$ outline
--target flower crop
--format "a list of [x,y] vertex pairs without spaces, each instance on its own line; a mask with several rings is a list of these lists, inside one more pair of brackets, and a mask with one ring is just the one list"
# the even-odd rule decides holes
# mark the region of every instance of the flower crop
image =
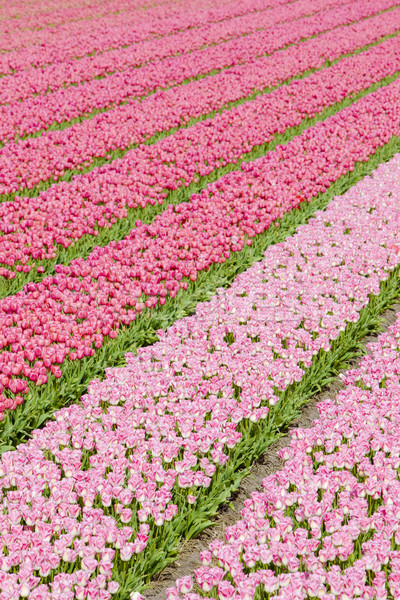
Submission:
[[310,2],[310,0],[297,0],[289,11],[286,5],[276,7],[272,10],[263,10],[255,13],[253,3],[248,7],[250,12],[240,16],[213,23],[208,22],[195,30],[191,29],[140,43],[83,58],[70,64],[60,63],[52,64],[38,72],[36,67],[23,70],[0,80],[0,103],[14,102],[35,95],[54,91],[68,85],[80,83],[114,72],[121,71],[150,62],[158,61],[169,56],[188,53],[206,46],[210,46],[266,28],[270,29],[281,22],[290,21],[329,8],[330,4],[337,5],[337,0],[321,0]]
[[263,598],[278,600],[302,600],[308,598],[351,600],[357,598],[381,600],[400,598],[400,485],[399,481],[400,393],[400,316],[396,323],[369,348],[371,355],[364,358],[358,368],[350,371],[343,377],[346,387],[338,393],[336,402],[329,399],[319,404],[320,419],[315,421],[312,428],[293,430],[290,446],[278,452],[284,463],[283,469],[263,480],[263,491],[254,493],[244,504],[241,520],[226,529],[225,541],[215,540],[200,556],[203,565],[194,571],[195,589],[192,577],[186,576],[178,580],[176,587],[167,591],[168,600],[211,598],[251,600],[261,591]]
[[[267,446],[280,435],[307,400],[359,352],[364,333],[378,330],[379,316],[400,295],[400,152],[388,162],[400,145],[400,6],[393,0],[119,0],[8,0],[0,8],[0,600],[137,600],[153,575],[175,558],[182,542],[203,530]],[[400,508],[398,474],[400,467],[400,317],[357,368],[342,376],[345,387],[336,400],[320,404],[321,419],[308,431],[299,430],[280,455],[285,464],[245,504],[241,519],[201,554],[202,567],[178,580],[167,592],[168,600],[234,599],[239,600],[400,600]]]
[[[131,323],[143,308],[165,303],[166,296],[174,297],[180,288],[187,289],[187,278],[195,282],[198,272],[227,259],[232,251],[241,250],[245,243],[251,245],[251,238],[265,230],[288,210],[326,190],[331,183],[353,168],[356,161],[363,161],[399,132],[400,110],[398,99],[400,85],[398,81],[364,98],[330,118],[309,129],[286,145],[226,176],[210,186],[199,195],[193,195],[190,202],[168,207],[151,225],[140,224],[123,240],[110,243],[106,248],[95,248],[87,259],[75,259],[69,266],[55,265],[56,275],[45,278],[39,283],[29,283],[17,294],[0,301],[1,346],[0,362],[1,376],[0,383],[12,398],[2,397],[0,407],[15,408],[28,388],[26,379],[39,384],[47,382],[49,370],[56,377],[62,377],[61,365],[67,357],[73,360],[92,355],[103,343],[103,336],[116,337],[119,327]],[[154,164],[154,173],[160,185],[163,170]],[[121,184],[126,182],[127,172],[120,170]],[[126,189],[121,185],[119,189],[127,196]]]
[[[0,152],[0,166],[2,177],[0,194],[12,193],[20,188],[31,188],[49,179],[55,181],[69,170],[90,164],[96,157],[106,157],[109,152],[141,143],[160,132],[184,125],[189,120],[220,109],[229,102],[242,98],[254,90],[262,90],[269,85],[274,85],[309,68],[323,65],[325,60],[347,53],[399,28],[395,17],[400,17],[400,9],[361,23],[351,30],[346,27],[300,44],[293,59],[293,48],[253,61],[250,70],[247,64],[148,97],[141,102],[135,101],[98,115],[61,131],[50,131],[37,138],[7,144]],[[237,126],[235,119],[238,114],[243,122],[250,128],[266,129],[266,143],[270,140],[268,133],[283,132],[285,127],[293,126],[306,116],[311,117],[321,109],[352,95],[398,70],[398,54],[399,40],[395,38],[356,56],[346,58],[322,73],[275,91],[254,104],[247,104],[248,108],[232,109],[224,115],[229,121],[229,127]],[[37,204],[29,198],[21,205],[14,205],[12,219],[15,227],[22,231],[18,219],[18,206],[24,211],[23,220],[31,222],[32,215],[44,202],[48,207],[51,201],[42,195]],[[198,145],[214,145],[207,138],[212,135],[214,123],[208,122],[198,127]],[[268,124],[258,122],[258,111],[270,113]],[[17,250],[9,245],[9,236],[5,235],[2,242],[8,245],[10,256],[17,257]],[[222,129],[226,136],[233,134],[216,118],[215,127]],[[0,214],[10,214],[9,204],[0,207]],[[10,234],[18,250],[20,242],[14,231]],[[26,216],[27,205],[32,212],[28,220]],[[240,155],[233,149],[232,160]],[[52,230],[46,222],[47,235]],[[57,223],[60,219],[51,209]],[[77,216],[74,205],[72,219]],[[293,120],[293,113],[297,111],[297,119]],[[40,240],[35,226],[36,239]],[[257,112],[256,123],[252,121]]]
[[[208,47],[188,54],[169,58],[139,68],[133,67],[122,72],[118,72],[99,80],[95,79],[80,85],[58,90],[54,93],[41,95],[0,107],[0,138],[4,140],[37,132],[54,124],[80,117],[95,110],[114,106],[130,98],[138,98],[160,89],[183,83],[185,80],[206,75],[215,70],[250,61],[255,57],[265,54],[337,26],[356,21],[396,5],[397,0],[364,0],[362,4],[354,3],[336,7],[291,23],[282,23],[272,29],[268,29],[212,47]],[[336,0],[339,4],[344,0]]]
[[[98,16],[104,8],[118,11],[118,15],[105,14],[102,18],[90,23],[90,31],[87,31],[87,23],[83,22],[73,23],[59,22],[57,27],[57,17],[53,10],[49,16],[53,32],[50,37],[48,28],[27,32],[27,21],[31,27],[34,23],[34,16],[28,12],[27,20],[20,13],[17,19],[9,16],[10,11],[6,9],[2,16],[9,19],[7,25],[11,35],[4,36],[7,46],[0,49],[9,51],[0,57],[0,74],[8,74],[15,70],[26,70],[29,66],[40,67],[55,63],[74,61],[92,54],[100,54],[108,52],[112,49],[122,49],[127,45],[132,45],[153,38],[161,38],[169,34],[196,28],[212,23],[230,19],[253,12],[291,3],[286,0],[238,0],[216,6],[212,0],[187,0],[179,6],[170,2],[155,2],[143,12],[134,10],[144,3],[140,0],[129,0],[129,5],[119,2],[95,4]],[[73,6],[73,16],[77,18],[83,6],[82,2]],[[42,28],[44,24],[43,13],[37,12]],[[15,9],[15,2],[6,8]],[[24,4],[24,16],[28,9]]]
[[[320,350],[327,350],[348,322],[357,321],[371,294],[379,294],[379,286],[400,263],[399,191],[396,187],[400,168],[399,156],[334,201],[291,238],[268,249],[263,261],[240,275],[232,286],[197,308],[195,315],[176,322],[155,345],[140,349],[137,356],[128,355],[125,369],[107,369],[105,382],[94,381],[79,405],[72,405],[56,413],[55,420],[33,434],[32,440],[0,458],[1,499],[0,504],[2,600],[25,595],[34,600],[64,598],[97,598],[107,600],[123,581],[126,568],[141,560],[150,544],[161,543],[163,524],[196,508],[197,498],[206,493],[215,472],[226,464],[250,421],[257,422],[269,416],[270,406],[278,403],[278,392],[300,378]],[[268,524],[262,560],[272,561],[266,541],[269,531],[291,536],[292,531],[276,496],[270,513],[278,525]],[[322,500],[313,488],[299,512],[321,532],[322,521],[308,509],[332,499],[330,492],[323,492]],[[337,518],[351,496],[352,482],[351,474],[342,481],[331,464],[332,481],[338,488]],[[300,496],[303,475],[313,477],[313,460],[303,461],[290,471],[300,489],[284,491],[293,502]],[[222,582],[225,571],[205,569],[204,586]],[[321,429],[328,442],[327,452],[332,452],[343,437]],[[378,516],[360,523],[373,523],[382,528],[389,513],[377,508]],[[304,542],[304,556],[314,552],[321,535]],[[350,549],[337,538],[331,547],[341,558]],[[365,509],[365,502],[350,503],[349,520]],[[382,484],[371,477],[371,502]],[[382,458],[378,468],[394,468]],[[384,556],[375,544],[373,557]],[[370,426],[381,426],[373,414]],[[237,558],[235,554],[225,562],[233,565]],[[188,581],[180,583],[180,591],[186,590]],[[330,416],[336,407],[326,404]],[[364,477],[370,476],[363,461]],[[314,574],[306,582],[314,586]],[[324,453],[314,453],[315,462]],[[365,413],[360,420],[365,428]],[[336,526],[334,519],[326,526]]]
[[[199,175],[207,175],[217,168],[239,160],[256,146],[271,142],[275,134],[285,132],[287,128],[299,125],[305,117],[312,118],[323,109],[336,103],[400,71],[400,39],[393,38],[361,54],[343,60],[329,68],[283,87],[193,126],[186,130],[181,130],[151,146],[143,146],[126,154],[124,158],[106,165],[68,183],[52,187],[34,199],[27,197],[0,204],[0,261],[4,266],[27,272],[35,266],[35,261],[57,257],[57,244],[66,247],[86,234],[97,235],[98,227],[109,227],[119,219],[126,217],[129,208],[163,203],[168,190],[175,190],[197,180]],[[12,181],[16,180],[15,173],[22,172],[34,183],[48,164],[47,176],[57,172],[56,163],[61,169],[74,161],[64,144],[51,163],[43,152],[38,153],[39,163],[37,168],[28,148],[17,146],[18,154],[13,162],[8,152],[7,169],[3,169],[3,182],[9,174]],[[104,148],[104,140],[113,140],[100,129],[99,135],[100,143]],[[0,275],[12,278],[16,273],[4,267]],[[97,136],[90,136],[86,147],[90,149]],[[124,126],[118,126],[118,132],[123,134]],[[82,145],[82,136],[79,136],[79,149]]]
[[[56,29],[58,35],[67,31],[71,37],[79,32],[84,28],[84,24],[79,21],[89,19],[94,29],[98,25],[111,27],[116,20],[112,12],[126,13],[126,5],[120,0],[106,0],[100,4],[96,3],[91,4],[86,2],[67,1],[61,6],[54,7],[55,2],[50,0],[46,2],[42,0],[30,5],[23,2],[15,2],[2,6],[0,16],[3,25],[0,40],[0,49],[9,52],[25,47],[49,41],[49,28]],[[130,9],[139,8],[143,4],[142,0],[133,0],[130,4]],[[151,16],[162,16],[162,9],[158,8]],[[139,16],[134,14],[136,22]]]

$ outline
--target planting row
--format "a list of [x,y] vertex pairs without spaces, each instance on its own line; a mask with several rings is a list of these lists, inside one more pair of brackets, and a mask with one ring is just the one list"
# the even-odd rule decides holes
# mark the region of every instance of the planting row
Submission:
[[[102,79],[95,79],[80,85],[58,90],[54,93],[42,95],[0,107],[0,138],[4,140],[35,133],[58,123],[81,117],[93,111],[112,107],[131,98],[140,97],[160,89],[180,84],[186,80],[199,77],[220,69],[249,61],[260,55],[271,53],[278,49],[327,30],[371,16],[382,10],[395,6],[397,0],[366,0],[361,4],[355,2],[318,13],[317,15],[278,25],[272,29],[265,30],[212,47],[208,47],[191,53],[170,58],[138,68],[130,68],[121,73],[117,72]],[[344,0],[335,0],[339,4]]]
[[[0,150],[0,165],[1,173],[0,194],[11,194],[22,188],[31,189],[49,180],[56,181],[71,169],[90,164],[96,158],[105,158],[111,151],[127,149],[171,128],[183,126],[192,118],[197,118],[220,109],[229,102],[233,102],[254,91],[260,91],[298,73],[298,69],[306,70],[324,65],[324,60],[342,54],[367,40],[371,42],[384,32],[393,32],[398,25],[396,18],[400,14],[400,9],[375,18],[361,37],[357,26],[353,32],[343,27],[342,37],[333,31],[299,45],[295,52],[295,61],[292,48],[254,61],[250,67],[246,64],[205,79],[192,82],[182,87],[175,87],[147,98],[141,102],[135,101],[84,121],[64,130],[45,133],[41,137],[8,144]],[[322,86],[318,92],[320,109],[361,90],[399,70],[398,61],[399,36],[357,56],[347,59],[323,73],[310,77],[303,82],[291,83],[288,87],[274,92],[262,100],[241,109],[232,109],[223,116],[233,125],[239,110],[242,118],[249,120],[245,111],[253,112],[263,107],[273,107],[275,117],[270,117],[267,132],[283,131],[283,127],[293,126],[296,122],[288,109],[287,102],[295,112],[300,102],[301,108],[298,116],[314,116],[316,112],[316,99],[310,92],[313,86]],[[14,230],[25,231],[18,224],[18,212],[23,211],[25,221],[26,203],[31,216],[44,201],[48,205],[48,198],[44,193],[36,203],[29,198],[14,204],[12,219]],[[232,136],[232,131],[225,132],[220,119],[197,126],[196,131],[206,132],[197,139],[198,146],[209,145],[215,128],[221,129],[226,140]],[[8,214],[9,203],[0,207],[0,215]],[[20,247],[20,242],[13,232],[14,246]],[[256,122],[255,127],[260,131],[265,124]],[[107,172],[111,175],[115,167],[112,163]],[[175,135],[163,147],[174,143]],[[335,86],[330,85],[329,76],[335,82]],[[305,100],[308,104],[307,111],[303,109]],[[219,157],[213,148],[215,161]],[[45,232],[51,233],[47,223]],[[155,150],[144,150],[144,155]],[[9,246],[9,255],[15,251]],[[211,159],[204,155],[202,161]],[[237,148],[233,155],[238,158]],[[294,92],[296,97],[288,99]]]
[[337,5],[337,0],[297,0],[288,12],[287,6],[279,6],[274,9],[249,14],[217,23],[208,23],[199,28],[182,32],[162,38],[158,38],[101,54],[87,57],[80,60],[53,64],[42,70],[34,67],[0,79],[0,103],[14,102],[39,94],[47,93],[72,84],[76,84],[115,72],[125,70],[149,62],[180,54],[184,54],[234,38],[266,28],[272,28],[281,22],[288,21],[328,8],[332,4]]
[[[3,265],[0,276],[14,278],[17,271],[29,272],[38,261],[57,257],[57,244],[66,248],[85,235],[96,235],[99,227],[107,227],[128,215],[128,209],[163,203],[168,190],[175,190],[198,180],[198,175],[206,176],[215,169],[238,161],[257,146],[270,143],[277,133],[283,134],[289,127],[299,126],[304,118],[312,118],[323,109],[343,100],[400,71],[400,35],[356,56],[347,58],[327,69],[318,72],[230,110],[177,132],[153,145],[146,145],[127,153],[123,159],[114,161],[73,180],[53,186],[35,198],[20,198],[0,204],[0,260]],[[69,153],[65,144],[51,161],[48,155],[30,153],[30,140],[14,147],[23,151],[13,159],[9,154],[6,161],[0,162],[4,185],[0,187],[0,193],[10,192],[20,179],[24,185],[36,183],[39,177],[56,178],[80,159]],[[79,149],[86,141],[86,147],[92,152],[94,143],[104,147],[104,139],[112,143],[112,131],[99,130],[99,138],[78,136]],[[151,115],[142,107],[141,112],[151,126]],[[154,125],[160,122],[160,111],[154,110]],[[126,130],[116,120],[116,128],[122,136]],[[130,115],[140,130],[145,128]]]
[[[111,242],[106,248],[96,247],[86,259],[75,259],[69,266],[55,265],[56,275],[25,286],[23,291],[0,301],[0,370],[0,383],[5,393],[0,404],[0,410],[13,409],[23,402],[22,394],[28,391],[28,380],[38,385],[46,383],[50,372],[56,377],[62,377],[61,365],[66,359],[75,360],[94,355],[95,349],[101,347],[106,337],[116,338],[119,327],[130,325],[142,309],[164,304],[167,296],[175,297],[178,290],[188,286],[186,278],[195,281],[198,271],[207,270],[213,263],[224,263],[232,251],[240,251],[246,243],[251,245],[251,238],[267,229],[271,223],[302,201],[311,199],[353,168],[357,162],[366,160],[393,137],[400,134],[400,108],[398,101],[400,82],[396,81],[343,110],[260,159],[242,166],[242,170],[232,172],[193,197],[190,202],[168,207],[151,225],[140,224],[123,240]],[[160,182],[167,156],[162,156],[159,164],[154,164],[149,176]],[[127,174],[121,169],[121,190]],[[179,160],[175,152],[172,159]]]
[[[0,8],[0,36],[10,40],[10,46],[4,49],[9,52],[17,47],[17,40],[22,43],[21,34],[23,30],[27,38],[24,45],[37,42],[36,34],[45,28],[48,34],[54,28],[63,31],[72,24],[81,21],[89,21],[91,25],[95,25],[105,17],[109,18],[118,14],[124,16],[128,12],[137,11],[139,16],[141,11],[147,6],[143,0],[128,2],[124,0],[106,0],[102,2],[72,2],[62,4],[53,2],[51,6],[39,2],[31,3],[24,2],[20,3],[14,1]],[[157,0],[151,3],[150,16],[153,18],[157,16],[162,17],[165,11],[163,7],[167,2],[163,0]],[[199,2],[199,6],[207,6],[208,2]],[[171,8],[176,11],[176,3],[172,3]],[[44,40],[41,36],[39,42]],[[153,11],[156,6],[158,11]],[[105,22],[112,25],[111,21]],[[14,38],[17,33],[17,39]]]
[[[164,535],[169,527],[200,514],[214,483],[235,460],[241,462],[240,450],[251,435],[261,437],[264,430],[275,431],[274,414],[285,422],[285,407],[279,399],[279,391],[302,379],[312,363],[318,361],[349,323],[358,321],[361,312],[400,263],[399,191],[393,184],[400,171],[400,156],[329,205],[327,212],[320,212],[293,237],[266,250],[265,259],[240,275],[230,289],[222,291],[209,302],[199,305],[194,316],[176,322],[155,345],[140,350],[137,356],[127,355],[127,367],[107,370],[105,382],[94,381],[79,406],[75,404],[56,413],[56,419],[34,433],[31,441],[1,455],[0,475],[3,492],[0,505],[1,538],[8,552],[0,552],[2,600],[27,596],[33,600],[63,598],[97,598],[106,600],[119,591],[124,599],[133,586],[143,587],[154,552],[170,552]],[[371,491],[383,484],[371,480]],[[351,494],[341,496],[340,508]]]
[[318,405],[320,416],[311,429],[295,430],[289,447],[278,452],[284,463],[283,469],[263,480],[263,491],[254,493],[244,504],[241,520],[226,529],[225,540],[215,539],[200,556],[203,565],[194,571],[195,588],[191,575],[177,580],[177,586],[166,591],[168,600],[215,598],[253,600],[261,592],[266,599],[287,600],[303,600],[316,597],[326,600],[363,598],[374,599],[400,598],[400,493],[399,472],[400,402],[400,317],[395,324],[370,347],[372,355],[364,358],[359,368],[346,373],[346,388],[339,392],[336,401],[329,399]]
[[[85,31],[85,22],[73,23],[40,31],[30,32],[23,31],[13,34],[11,44],[3,50],[17,49],[1,55],[0,66],[0,73],[8,74],[15,70],[22,70],[32,66],[41,67],[48,64],[68,61],[94,53],[103,53],[112,48],[120,48],[152,38],[166,36],[172,33],[236,17],[249,12],[262,10],[285,4],[288,0],[239,0],[220,4],[217,8],[214,3],[204,0],[198,1],[186,0],[179,4],[170,2],[140,11],[131,10],[129,5],[127,11],[120,15],[109,15],[94,23],[90,22],[90,32]],[[7,38],[0,43],[3,47],[7,42]]]
[[[50,28],[66,25],[81,20],[94,20],[118,12],[123,12],[127,4],[118,0],[112,0],[101,3],[90,3],[84,2],[60,6],[41,6],[36,2],[30,5],[25,2],[19,6],[17,2],[8,3],[0,8],[0,45],[8,41],[10,45],[0,48],[7,51],[13,50],[21,44],[22,31],[27,39],[24,44],[34,43],[36,30],[46,29],[48,35]],[[139,8],[144,2],[136,2],[131,4],[131,9]],[[15,35],[17,32],[17,40]]]

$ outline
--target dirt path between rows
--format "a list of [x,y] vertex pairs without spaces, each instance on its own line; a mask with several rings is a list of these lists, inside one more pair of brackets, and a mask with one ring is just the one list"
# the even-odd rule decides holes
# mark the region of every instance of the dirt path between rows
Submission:
[[[231,500],[231,506],[223,505],[214,521],[216,526],[207,529],[198,537],[182,543],[180,556],[177,560],[155,576],[148,590],[144,593],[146,600],[166,600],[166,589],[175,585],[176,578],[192,574],[193,570],[201,566],[199,555],[200,551],[207,549],[210,542],[216,538],[224,538],[224,531],[226,527],[233,524],[240,519],[240,513],[244,502],[253,492],[262,490],[262,480],[267,476],[277,471],[282,467],[283,463],[277,455],[278,450],[288,445],[290,441],[290,436],[286,435],[271,445],[269,449],[258,459],[249,475],[244,478],[238,490]],[[338,374],[333,383],[312,398],[308,404],[304,407],[299,418],[292,422],[288,429],[288,433],[295,428],[307,428],[312,426],[312,422],[320,416],[315,405],[325,398],[335,398],[338,392],[345,387]],[[382,332],[395,322],[400,309],[400,302],[382,314]],[[363,341],[366,344],[377,340],[379,334],[365,337]],[[361,358],[349,362],[349,368],[355,368],[360,362]]]

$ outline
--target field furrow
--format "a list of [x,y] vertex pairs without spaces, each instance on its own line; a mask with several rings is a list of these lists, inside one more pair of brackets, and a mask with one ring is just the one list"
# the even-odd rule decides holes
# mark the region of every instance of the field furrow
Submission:
[[[251,34],[259,30],[269,29],[283,22],[291,21],[316,13],[329,7],[331,3],[323,0],[298,0],[292,4],[290,13],[285,5],[272,9],[255,12],[251,11],[243,16],[201,26],[194,31],[190,30],[132,45],[78,60],[71,61],[69,65],[56,63],[39,70],[36,66],[12,75],[0,77],[0,104],[12,103],[42,94],[102,77],[117,72],[122,72],[133,67],[138,67],[146,63],[158,61],[171,56],[190,53],[208,46],[216,45],[232,39]],[[332,0],[333,6],[337,5],[337,0]]]
[[217,22],[240,16],[249,12],[271,8],[298,0],[238,0],[231,2],[222,2],[217,6],[209,0],[184,0],[180,3],[170,2],[160,2],[160,7],[147,7],[144,11],[136,12],[130,2],[127,14],[103,18],[91,28],[89,33],[85,32],[85,22],[57,28],[50,37],[48,32],[35,32],[30,34],[25,30],[16,35],[11,46],[4,40],[4,50],[8,50],[0,61],[0,73],[9,73],[25,69],[31,66],[42,67],[52,63],[73,60],[93,54],[107,52],[111,49],[121,49],[128,45],[190,29],[195,29],[204,24]]
[[215,539],[201,555],[201,563],[194,572],[177,580],[175,588],[169,588],[166,598],[180,600],[190,591],[192,600],[214,597],[215,591],[222,598],[256,598],[261,590],[264,598],[304,600],[311,597],[384,598],[399,598],[399,500],[398,457],[400,381],[400,318],[369,349],[371,354],[363,359],[360,366],[344,374],[345,389],[339,392],[335,401],[329,399],[317,405],[320,415],[311,428],[293,431],[290,446],[278,452],[285,464],[281,470],[263,479],[263,491],[254,493],[245,503],[240,520],[226,529],[225,540]]
[[[12,289],[19,288],[33,269],[33,278],[42,278],[44,272],[52,273],[55,262],[65,263],[88,252],[90,246],[107,245],[98,241],[99,233],[103,229],[102,240],[122,239],[121,226],[126,231],[132,228],[148,205],[158,207],[180,203],[185,199],[179,192],[194,183],[201,189],[210,177],[214,177],[224,169],[239,169],[235,164],[266,152],[278,141],[277,136],[284,136],[286,142],[305,130],[316,115],[321,119],[336,112],[366,92],[374,92],[377,86],[385,85],[400,74],[400,37],[396,37],[353,57],[349,57],[326,69],[233,108],[208,120],[200,122],[186,130],[181,130],[153,145],[140,147],[127,153],[124,158],[98,168],[81,177],[75,177],[72,183],[54,186],[34,199],[27,197],[0,204],[0,262],[2,266],[0,276],[9,280],[11,285],[3,284],[3,295],[11,293]],[[14,178],[17,171],[35,177],[35,159],[27,153],[25,163],[13,164],[9,158],[7,171],[3,166],[3,179],[9,174]],[[56,162],[62,170],[62,155],[68,160],[64,149]],[[45,162],[38,167],[43,173]],[[50,175],[53,166],[48,160]]]

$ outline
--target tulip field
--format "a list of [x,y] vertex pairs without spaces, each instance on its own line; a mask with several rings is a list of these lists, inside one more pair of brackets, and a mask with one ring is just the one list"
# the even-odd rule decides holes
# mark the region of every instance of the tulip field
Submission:
[[[238,516],[187,565],[174,584],[157,591],[157,600],[400,600],[400,312],[383,331],[383,316],[400,302],[400,0],[62,0],[8,0],[0,5],[0,600],[151,600],[167,566],[183,557],[182,549],[211,530],[259,459],[290,429],[291,441],[278,452],[281,463],[246,500]],[[310,428],[293,427],[303,408],[340,379],[341,391],[317,403],[319,415]]]

